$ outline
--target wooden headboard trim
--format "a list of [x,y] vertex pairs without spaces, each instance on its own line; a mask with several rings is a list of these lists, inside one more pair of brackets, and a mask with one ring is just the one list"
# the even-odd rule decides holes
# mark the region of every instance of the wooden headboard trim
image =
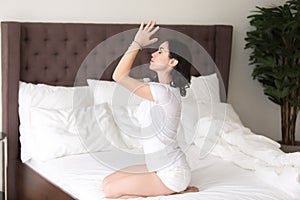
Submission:
[[2,106],[2,128],[3,132],[7,133],[8,137],[8,185],[9,185],[8,189],[9,199],[16,199],[16,192],[14,187],[17,179],[16,174],[16,161],[19,157],[19,132],[18,127],[14,124],[19,121],[17,113],[18,113],[18,104],[10,100],[14,98],[17,102],[18,96],[18,92],[20,68],[20,38],[21,31],[19,23],[11,23],[9,24],[1,24],[2,40]]
[[[224,83],[224,85],[222,84],[219,86],[224,88],[220,90],[221,94],[222,101],[226,102],[227,98],[228,90],[229,77],[230,65],[231,56],[232,42],[232,31],[233,31],[232,27],[228,29],[228,26],[218,25],[220,26],[216,26],[216,32],[215,45],[216,43],[215,52],[215,63],[218,67]],[[223,53],[228,51],[228,54]],[[225,90],[226,94],[223,94]]]

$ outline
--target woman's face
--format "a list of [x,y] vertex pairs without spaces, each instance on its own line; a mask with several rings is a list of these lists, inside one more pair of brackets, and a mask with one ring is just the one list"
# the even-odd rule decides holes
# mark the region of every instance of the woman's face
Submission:
[[167,41],[165,42],[164,42],[159,46],[158,50],[153,53],[152,52],[152,57],[150,61],[150,69],[156,71],[163,71],[169,68],[170,68],[170,63],[171,59],[169,57],[169,46]]

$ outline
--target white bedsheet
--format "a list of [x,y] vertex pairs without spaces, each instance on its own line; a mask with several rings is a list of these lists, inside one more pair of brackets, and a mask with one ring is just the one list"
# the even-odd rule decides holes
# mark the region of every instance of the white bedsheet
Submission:
[[[192,181],[191,185],[197,185],[201,192],[196,193],[191,193],[158,197],[149,197],[146,199],[165,199],[206,200],[290,200],[293,198],[288,194],[274,187],[258,178],[256,173],[251,170],[244,169],[232,163],[215,156],[211,155],[195,161],[193,156],[197,149],[192,147],[186,153],[192,168]],[[90,154],[83,154],[64,157],[46,162],[39,162],[32,160],[25,163],[43,176],[75,198],[81,200],[96,200],[105,199],[103,193],[101,186],[101,182],[105,176],[113,171],[94,159]]]

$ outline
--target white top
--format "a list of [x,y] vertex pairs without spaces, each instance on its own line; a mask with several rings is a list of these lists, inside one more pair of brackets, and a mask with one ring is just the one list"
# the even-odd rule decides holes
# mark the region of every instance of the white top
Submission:
[[179,146],[177,139],[177,130],[181,116],[181,99],[179,89],[172,87],[168,84],[164,84],[151,82],[149,85],[154,101],[145,100],[140,105],[137,112],[141,126],[141,137],[140,141],[143,146],[143,151],[144,149],[146,163],[149,171],[157,171],[166,167],[175,166],[186,164],[185,156]]

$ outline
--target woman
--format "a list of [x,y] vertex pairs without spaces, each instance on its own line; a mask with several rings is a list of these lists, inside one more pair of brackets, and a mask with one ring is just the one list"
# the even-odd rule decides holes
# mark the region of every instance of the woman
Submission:
[[[159,27],[155,27],[155,21],[150,21],[146,26],[142,23],[133,41],[128,50],[121,59],[113,74],[113,79],[120,84],[135,94],[145,99],[141,104],[138,110],[140,119],[143,129],[141,137],[141,142],[145,155],[146,164],[142,165],[130,166],[113,173],[103,180],[103,186],[105,197],[110,198],[126,198],[143,197],[163,195],[185,192],[197,192],[198,188],[189,186],[191,178],[191,172],[184,154],[181,150],[176,140],[177,130],[179,124],[181,109],[181,104],[180,95],[185,96],[185,90],[188,86],[190,81],[190,64],[180,55],[187,55],[188,49],[181,43],[172,40],[163,42],[157,51],[153,53],[150,63],[150,69],[156,72],[156,83],[146,83],[140,80],[135,79],[129,76],[132,65],[140,49],[157,41],[157,38],[151,39],[151,36],[157,32]],[[172,52],[171,49],[176,49],[176,52]]]

